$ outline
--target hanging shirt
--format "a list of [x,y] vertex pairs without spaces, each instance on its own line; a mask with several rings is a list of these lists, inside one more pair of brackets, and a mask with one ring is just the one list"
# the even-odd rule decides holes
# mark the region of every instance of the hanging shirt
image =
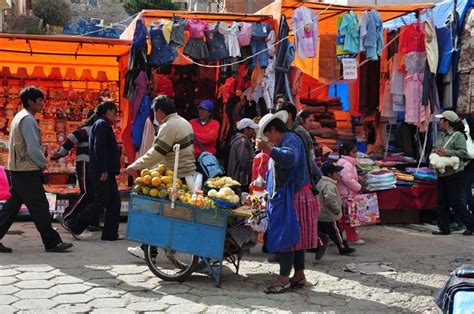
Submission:
[[446,27],[436,28],[436,34],[438,41],[443,44],[438,45],[439,60],[438,65],[438,74],[444,74],[448,73],[451,62],[453,51],[452,34],[450,28]]
[[220,22],[218,22],[213,29],[205,32],[206,38],[206,43],[208,48],[209,54],[209,61],[219,61],[225,59],[229,57],[229,51],[226,45],[226,41],[224,35],[219,30]]
[[383,39],[383,23],[379,13],[373,9],[368,12],[367,19],[367,32],[364,39],[364,46],[367,53],[367,59],[372,60],[378,60],[378,58],[381,54],[384,46]]
[[240,57],[241,55],[240,47],[238,39],[239,25],[237,22],[233,22],[233,24],[227,30],[225,36],[226,45],[227,45],[229,52],[229,57]]
[[404,70],[405,64],[405,54],[412,52],[426,52],[425,41],[425,28],[423,23],[413,23],[402,28],[400,33],[399,44],[399,69]]
[[405,95],[406,103],[405,118],[405,122],[413,124],[417,124],[425,120],[425,106],[422,106],[422,95],[423,85],[421,75],[417,73],[406,75],[405,82]]
[[240,22],[239,25],[240,30],[238,31],[237,36],[239,43],[240,46],[243,47],[250,45],[251,40],[252,28],[252,23]]
[[359,52],[360,48],[359,36],[360,32],[360,26],[358,16],[352,11],[348,12],[350,13],[345,14],[342,18],[341,24],[339,26],[338,33],[344,37],[344,50],[350,53],[354,53],[355,54]]
[[435,28],[431,20],[427,20],[425,23],[425,42],[427,57],[428,62],[431,73],[436,74],[438,65],[439,54],[438,49],[438,42]]
[[317,27],[318,23],[318,17],[313,10],[303,6],[301,6],[294,11],[292,16],[291,23],[291,27],[295,35],[295,41],[296,49],[297,53],[300,58],[312,58],[316,57],[317,51],[318,29]]
[[189,32],[190,38],[195,39],[203,39],[205,36],[205,32],[208,31],[208,23],[204,21],[202,21],[198,19],[189,19],[186,25],[186,30],[190,31]]

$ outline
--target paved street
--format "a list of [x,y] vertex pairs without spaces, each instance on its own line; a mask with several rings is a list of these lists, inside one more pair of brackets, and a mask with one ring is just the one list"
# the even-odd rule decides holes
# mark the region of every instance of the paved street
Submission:
[[[201,274],[194,274],[191,280],[181,284],[161,281],[150,272],[144,262],[137,259],[127,253],[126,248],[134,243],[123,241],[112,243],[102,243],[98,240],[74,241],[74,250],[70,253],[54,254],[45,252],[32,222],[14,224],[10,231],[24,231],[22,235],[8,234],[4,239],[4,244],[13,248],[14,254],[0,254],[0,313],[19,312],[48,312],[139,313],[156,311],[183,312],[312,312],[358,313],[362,312],[385,313],[416,312],[439,313],[431,297],[446,280],[450,270],[472,259],[474,238],[456,234],[446,237],[433,237],[426,231],[419,231],[409,228],[382,227],[377,226],[360,229],[367,245],[357,247],[357,253],[352,257],[339,257],[334,246],[329,247],[327,255],[317,264],[313,264],[313,255],[307,255],[307,276],[312,285],[301,290],[280,295],[265,295],[262,291],[273,279],[278,270],[278,265],[265,263],[266,256],[257,247],[243,259],[239,276],[235,274],[228,263],[224,268],[222,288],[215,288],[211,278]],[[73,241],[57,224],[64,240]],[[345,271],[352,262],[353,272]],[[365,268],[365,274],[356,271]],[[122,224],[120,229],[125,229],[126,225]]]

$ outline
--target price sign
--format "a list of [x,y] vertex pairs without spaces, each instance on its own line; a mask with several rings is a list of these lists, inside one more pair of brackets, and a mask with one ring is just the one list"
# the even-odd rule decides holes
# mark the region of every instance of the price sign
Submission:
[[343,60],[342,58],[343,70],[343,79],[346,80],[352,80],[357,79],[357,63],[356,59],[350,58],[344,58]]

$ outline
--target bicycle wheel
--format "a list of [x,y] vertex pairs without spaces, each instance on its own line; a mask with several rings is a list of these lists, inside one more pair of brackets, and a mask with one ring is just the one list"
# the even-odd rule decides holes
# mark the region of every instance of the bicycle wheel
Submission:
[[150,270],[158,277],[166,281],[176,281],[180,282],[184,281],[192,274],[199,262],[199,256],[183,253],[161,248],[157,248],[149,245],[146,245],[144,249],[145,253],[145,259]]

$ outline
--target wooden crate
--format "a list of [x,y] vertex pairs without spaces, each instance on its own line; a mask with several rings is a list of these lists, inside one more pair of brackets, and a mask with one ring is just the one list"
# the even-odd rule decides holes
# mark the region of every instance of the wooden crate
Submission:
[[176,203],[175,204],[175,208],[173,209],[172,210],[171,205],[172,204],[163,202],[163,216],[188,221],[192,221],[193,219],[193,208]]

